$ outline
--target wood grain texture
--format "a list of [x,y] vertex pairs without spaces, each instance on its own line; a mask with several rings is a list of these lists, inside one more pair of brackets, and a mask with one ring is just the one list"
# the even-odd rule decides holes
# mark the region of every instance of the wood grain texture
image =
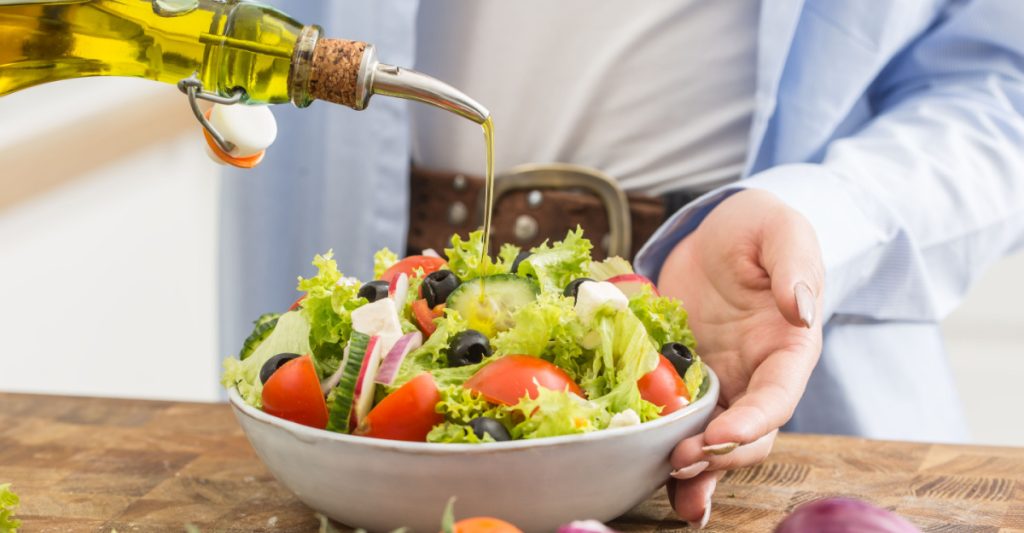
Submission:
[[[182,531],[188,522],[207,532],[316,532],[319,524],[314,514],[273,479],[256,457],[226,405],[0,394],[0,482],[11,482],[23,501],[19,513],[25,531]],[[1024,449],[889,442],[819,435],[782,435],[767,463],[727,474],[718,486],[709,531],[767,532],[797,505],[827,496],[849,496],[868,500],[905,516],[927,532],[1024,532]],[[611,524],[626,532],[682,531],[662,491]]]

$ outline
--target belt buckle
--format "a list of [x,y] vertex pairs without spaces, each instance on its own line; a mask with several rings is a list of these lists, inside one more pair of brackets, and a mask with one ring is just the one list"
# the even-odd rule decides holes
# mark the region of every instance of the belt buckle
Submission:
[[[556,189],[577,188],[586,190],[599,198],[606,210],[609,228],[608,256],[628,257],[631,250],[631,241],[632,231],[628,200],[625,193],[611,177],[595,169],[580,165],[560,163],[550,164],[529,164],[517,166],[495,177],[493,203],[497,204],[502,196],[512,191],[526,189]],[[478,219],[482,224],[484,192],[482,189],[478,201]]]

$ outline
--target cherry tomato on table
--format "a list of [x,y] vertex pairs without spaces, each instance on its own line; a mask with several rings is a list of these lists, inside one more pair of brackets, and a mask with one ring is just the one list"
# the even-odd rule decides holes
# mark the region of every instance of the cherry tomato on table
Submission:
[[527,355],[507,355],[484,366],[465,382],[465,387],[484,396],[489,402],[507,405],[513,405],[528,394],[531,398],[536,399],[538,385],[551,390],[567,390],[583,398],[582,390],[562,369],[540,358]]
[[262,392],[263,410],[272,415],[301,424],[321,429],[326,427],[328,419],[327,407],[313,363],[309,355],[304,355],[286,363],[276,370],[265,383]]
[[386,270],[379,279],[389,282],[400,274],[404,273],[411,278],[415,276],[415,271],[420,268],[424,276],[445,267],[447,263],[444,259],[430,256],[415,255],[407,257],[399,261]]
[[663,355],[659,354],[659,364],[654,370],[640,378],[637,382],[642,398],[662,408],[660,415],[666,415],[685,407],[689,402],[689,394],[684,381],[679,375],[670,361]]
[[522,533],[521,530],[512,524],[496,518],[488,517],[476,517],[460,520],[454,524],[453,533]]
[[427,435],[434,426],[444,421],[444,417],[435,411],[435,406],[440,400],[440,395],[432,375],[424,372],[403,385],[397,390],[387,396],[370,411],[355,433],[365,436],[385,439],[411,441],[425,441]]

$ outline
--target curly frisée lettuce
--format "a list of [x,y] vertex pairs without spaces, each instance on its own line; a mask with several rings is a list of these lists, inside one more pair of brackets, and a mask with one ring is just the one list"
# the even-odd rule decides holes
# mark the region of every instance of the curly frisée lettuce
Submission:
[[351,336],[352,328],[351,312],[367,302],[364,298],[358,298],[359,283],[345,283],[335,261],[331,250],[322,255],[316,255],[312,263],[318,270],[317,275],[309,279],[299,278],[297,290],[307,293],[301,304],[301,311],[309,325],[309,341],[314,357],[314,362],[320,377],[329,376],[337,370],[343,356],[345,346]]
[[7,533],[15,533],[21,525],[21,521],[14,518],[14,512],[20,504],[20,499],[11,489],[11,483],[2,483],[0,486],[0,532]]
[[530,276],[536,278],[544,291],[561,292],[568,283],[574,279],[588,276],[591,261],[590,252],[592,248],[591,242],[583,236],[582,228],[568,232],[565,239],[549,246],[546,241],[537,247],[530,250],[530,255],[521,262],[517,271],[520,276]]
[[[328,430],[374,436],[373,430],[390,431],[393,438],[443,443],[482,443],[500,439],[533,439],[598,431],[620,423],[624,412],[643,423],[660,417],[663,409],[644,398],[665,398],[656,380],[640,380],[658,367],[660,346],[680,341],[694,351],[694,361],[681,377],[692,400],[706,393],[709,381],[680,301],[658,295],[646,285],[628,295],[617,284],[581,282],[566,287],[579,278],[603,279],[632,272],[632,266],[620,257],[596,262],[589,257],[593,246],[578,227],[558,242],[541,244],[524,255],[517,246],[503,245],[496,257],[483,255],[483,232],[453,237],[440,268],[450,270],[455,276],[424,276],[423,269],[407,269],[408,291],[394,289],[377,297],[400,300],[357,313],[358,334],[353,329],[352,313],[369,302],[358,295],[362,283],[342,276],[330,251],[314,258],[315,276],[299,279],[297,290],[305,294],[298,310],[262,317],[246,344],[245,359],[226,359],[222,384],[235,388],[248,404],[261,408],[263,387],[259,375],[276,371],[264,363],[280,353],[311,354],[321,390],[327,391]],[[374,269],[377,279],[400,259],[386,248],[374,255]],[[415,331],[422,333],[422,344],[412,350],[390,350],[396,338]],[[370,388],[360,388],[362,422],[353,424],[353,383],[369,378]],[[378,357],[365,359],[369,337],[381,342]],[[488,365],[512,356],[519,365],[487,370]],[[377,381],[379,360],[389,361],[387,380]],[[474,310],[485,307],[501,320],[483,321]],[[496,430],[495,422],[507,430],[498,435],[479,429],[483,423]],[[427,295],[435,305],[428,309],[422,305]],[[423,258],[410,258],[405,265],[416,265]],[[517,258],[521,259],[515,274],[510,271]],[[674,388],[668,393],[682,396],[682,391]],[[427,373],[432,380],[417,379]]]
[[606,428],[611,416],[598,402],[586,400],[568,391],[561,391],[538,387],[536,399],[525,397],[509,409],[523,420],[512,428],[511,434],[514,439],[530,439],[584,433]]

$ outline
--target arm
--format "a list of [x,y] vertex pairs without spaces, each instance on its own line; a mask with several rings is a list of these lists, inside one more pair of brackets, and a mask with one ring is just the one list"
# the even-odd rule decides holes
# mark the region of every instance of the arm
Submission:
[[[781,165],[702,198],[675,214],[656,234],[637,258],[638,270],[657,277],[663,293],[683,298],[690,310],[691,325],[701,344],[700,352],[723,381],[718,412],[703,434],[682,441],[671,456],[677,481],[668,485],[671,500],[680,517],[706,520],[715,483],[725,470],[760,462],[770,450],[777,430],[792,414],[821,350],[821,323],[835,313],[854,314],[878,320],[938,321],[960,300],[970,284],[992,261],[1024,244],[1024,32],[1024,12],[1014,0],[980,0],[948,10],[943,19],[891,63],[867,93],[876,116],[857,134],[830,143],[820,164]],[[812,305],[799,305],[801,282],[813,292]],[[807,307],[821,309],[818,322],[801,320]],[[823,267],[828,287],[823,294],[820,280]],[[800,329],[800,322],[811,322],[814,328]]]
[[764,171],[730,188],[712,193],[675,215],[637,260],[648,273],[656,269],[672,245],[693,230],[713,207],[738,190],[748,188],[769,190],[809,220],[819,236],[829,286],[825,295],[823,319],[840,312],[885,320],[939,320],[957,304],[973,280],[998,258],[1024,245],[1024,30],[1024,9],[1014,0],[978,0],[948,14],[935,28],[900,56],[883,72],[870,91],[871,103],[879,115],[856,135],[833,142],[820,164],[783,165]]

